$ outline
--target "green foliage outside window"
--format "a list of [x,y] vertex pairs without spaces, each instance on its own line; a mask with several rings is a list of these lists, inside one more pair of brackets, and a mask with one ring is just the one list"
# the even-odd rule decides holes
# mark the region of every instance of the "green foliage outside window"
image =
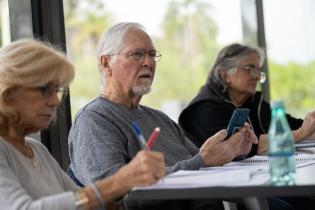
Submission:
[[2,45],[2,32],[3,34],[2,29],[2,18],[3,18],[0,14],[0,48]]
[[269,75],[270,79],[271,99],[283,99],[286,105],[286,109],[290,111],[293,115],[303,117],[303,118],[308,109],[308,111],[314,110],[315,104],[315,79],[314,75],[315,71],[315,61],[305,64],[290,63],[283,65],[272,62],[269,63]]
[[[197,93],[199,89],[205,82],[208,72],[219,49],[223,47],[218,44],[217,39],[218,28],[215,22],[211,16],[211,5],[205,1],[199,0],[191,0],[175,1],[170,2],[167,9],[166,14],[161,24],[163,34],[159,37],[153,37],[156,47],[162,54],[162,59],[157,64],[155,77],[151,93],[143,97],[142,103],[155,108],[160,108],[162,102],[168,100],[179,101],[183,103],[188,103]],[[87,10],[80,8],[77,0],[70,0],[65,1],[66,9],[65,13],[67,34],[68,54],[75,65],[77,71],[75,80],[71,87],[71,95],[72,113],[74,114],[83,106],[99,94],[99,76],[95,54],[95,50],[97,42],[103,31],[113,24],[113,16],[106,10],[105,1],[97,0],[87,0],[84,2],[94,6]],[[313,87],[315,84],[315,78],[312,73],[315,69],[315,61],[308,64],[297,64],[291,63],[279,65],[269,60],[269,66],[271,94],[272,99],[281,99],[285,100],[287,110],[294,115],[298,115],[302,116],[306,111],[313,110],[315,106],[315,92]],[[182,13],[183,9],[191,8],[191,12],[187,13]]]

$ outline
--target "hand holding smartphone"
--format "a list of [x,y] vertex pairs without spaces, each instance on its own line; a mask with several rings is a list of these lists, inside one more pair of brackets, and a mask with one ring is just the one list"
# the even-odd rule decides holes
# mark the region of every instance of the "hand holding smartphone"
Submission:
[[248,116],[250,110],[246,108],[236,108],[233,113],[228,125],[227,130],[228,134],[226,138],[224,139],[227,139],[233,134],[238,131],[238,130],[244,126],[244,122],[245,123]]

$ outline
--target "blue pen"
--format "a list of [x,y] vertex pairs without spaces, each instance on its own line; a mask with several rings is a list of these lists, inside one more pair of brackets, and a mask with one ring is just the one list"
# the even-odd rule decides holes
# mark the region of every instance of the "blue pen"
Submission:
[[141,132],[141,130],[137,123],[136,122],[132,122],[132,126],[136,135],[137,138],[139,142],[142,149],[149,150],[149,149],[147,145],[144,137]]

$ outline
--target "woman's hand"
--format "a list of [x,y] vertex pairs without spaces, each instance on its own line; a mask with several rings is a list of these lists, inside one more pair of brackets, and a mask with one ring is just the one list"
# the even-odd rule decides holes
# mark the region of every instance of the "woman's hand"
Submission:
[[[151,184],[155,182],[165,175],[165,167],[164,158],[163,154],[159,152],[145,151],[140,151],[129,163],[121,168],[118,172],[111,176],[105,178],[96,182],[95,181],[95,185],[100,192],[104,199],[105,203],[109,203],[125,194],[133,187],[139,185],[147,185]],[[92,209],[97,209],[100,205],[99,199],[96,195],[95,191],[89,185],[81,189],[80,193],[88,197],[89,201],[88,206]]]
[[[292,132],[294,137],[294,141],[297,142],[307,138],[315,139],[315,111],[314,111],[310,113],[308,113],[305,117],[305,118],[301,127],[293,131]],[[259,138],[259,142],[258,147],[257,154],[262,155],[266,154],[268,149],[268,134],[261,134]]]
[[237,156],[242,156],[247,155],[250,151],[252,147],[252,144],[258,144],[258,140],[256,136],[248,123],[245,123],[244,128],[245,128],[244,133],[244,137],[241,142],[240,147],[239,154],[238,152]]
[[312,112],[307,114],[304,119],[302,126],[298,129],[294,131],[294,137],[296,141],[297,142],[304,139],[311,137],[315,132],[315,111]]
[[268,135],[266,134],[261,134],[259,137],[259,142],[257,152],[258,155],[265,155],[267,154],[268,146]]
[[117,173],[121,180],[129,189],[135,186],[141,186],[153,184],[165,175],[165,165],[164,158],[163,154],[159,152],[147,151],[140,151],[132,160],[130,163],[122,167]]

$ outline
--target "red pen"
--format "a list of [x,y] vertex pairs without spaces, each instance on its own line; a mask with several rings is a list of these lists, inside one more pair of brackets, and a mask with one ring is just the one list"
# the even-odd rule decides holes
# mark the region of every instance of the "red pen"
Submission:
[[147,142],[147,146],[150,150],[151,149],[158,136],[159,132],[160,132],[160,128],[158,127],[156,127],[150,136]]

